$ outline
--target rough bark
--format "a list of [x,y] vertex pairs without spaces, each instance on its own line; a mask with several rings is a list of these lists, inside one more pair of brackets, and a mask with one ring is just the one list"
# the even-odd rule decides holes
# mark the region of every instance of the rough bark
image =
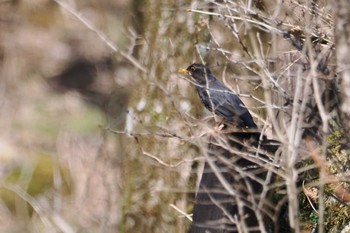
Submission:
[[342,81],[341,89],[342,101],[343,124],[345,129],[344,130],[348,139],[350,139],[350,54],[350,2],[347,0],[340,0],[335,2],[337,5],[336,10],[336,24],[335,26],[336,48],[337,68],[338,66],[339,75]]

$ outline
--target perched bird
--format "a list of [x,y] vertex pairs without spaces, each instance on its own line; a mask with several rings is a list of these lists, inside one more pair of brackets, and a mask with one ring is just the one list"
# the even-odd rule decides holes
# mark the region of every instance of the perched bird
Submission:
[[223,118],[225,123],[234,124],[236,127],[243,128],[253,129],[257,127],[251,115],[248,110],[244,104],[237,95],[214,76],[211,72],[209,68],[204,65],[195,63],[191,65],[186,69],[179,70],[179,72],[184,73],[189,73],[196,82],[196,88],[200,98],[205,107],[210,111]]
[[[289,225],[285,223],[283,215],[279,213],[279,209],[275,212],[271,207],[276,204],[271,194],[275,192],[268,186],[274,182],[275,175],[267,172],[269,171],[260,161],[270,161],[272,156],[279,148],[279,141],[270,140],[258,130],[253,118],[244,104],[236,94],[215,77],[206,65],[198,64],[193,64],[186,68],[178,71],[190,74],[195,82],[196,89],[202,102],[206,108],[215,114],[223,118],[224,125],[231,125],[243,129],[253,129],[255,130],[227,131],[222,131],[220,139],[225,139],[226,143],[222,144],[213,137],[209,138],[208,151],[208,159],[205,163],[198,190],[196,193],[190,233],[231,233],[246,232],[252,233],[267,232],[289,232]],[[253,152],[252,157],[258,156],[259,160],[252,159],[245,155]],[[233,190],[232,194],[227,190]]]

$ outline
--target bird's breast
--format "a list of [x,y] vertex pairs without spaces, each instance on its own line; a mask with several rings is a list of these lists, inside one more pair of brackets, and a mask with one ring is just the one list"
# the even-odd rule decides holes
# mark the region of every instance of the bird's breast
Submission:
[[201,100],[201,101],[206,108],[211,111],[212,111],[212,103],[211,98],[208,94],[208,90],[206,88],[202,87],[197,87],[197,91]]

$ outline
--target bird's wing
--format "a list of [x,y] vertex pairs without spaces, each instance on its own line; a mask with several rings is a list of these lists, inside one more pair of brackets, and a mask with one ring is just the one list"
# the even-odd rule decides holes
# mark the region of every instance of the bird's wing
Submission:
[[239,98],[237,101],[234,97],[230,96],[223,96],[220,98],[215,98],[212,99],[214,108],[214,111],[218,114],[228,118],[230,118],[234,116],[238,116],[243,114],[246,109],[242,107]]
[[221,98],[217,98],[213,99],[214,112],[219,115],[223,116],[226,120],[241,123],[243,126],[254,127],[256,126],[252,117],[248,110],[238,96],[231,92],[227,92],[222,94]]

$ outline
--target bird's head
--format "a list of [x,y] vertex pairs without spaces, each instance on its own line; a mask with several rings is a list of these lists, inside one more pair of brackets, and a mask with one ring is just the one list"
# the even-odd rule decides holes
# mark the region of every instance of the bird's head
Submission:
[[202,85],[206,84],[207,79],[208,81],[215,80],[215,78],[212,74],[210,70],[205,65],[199,64],[194,63],[187,68],[185,69],[180,69],[179,72],[184,73],[189,73],[192,77],[198,84],[202,84]]

